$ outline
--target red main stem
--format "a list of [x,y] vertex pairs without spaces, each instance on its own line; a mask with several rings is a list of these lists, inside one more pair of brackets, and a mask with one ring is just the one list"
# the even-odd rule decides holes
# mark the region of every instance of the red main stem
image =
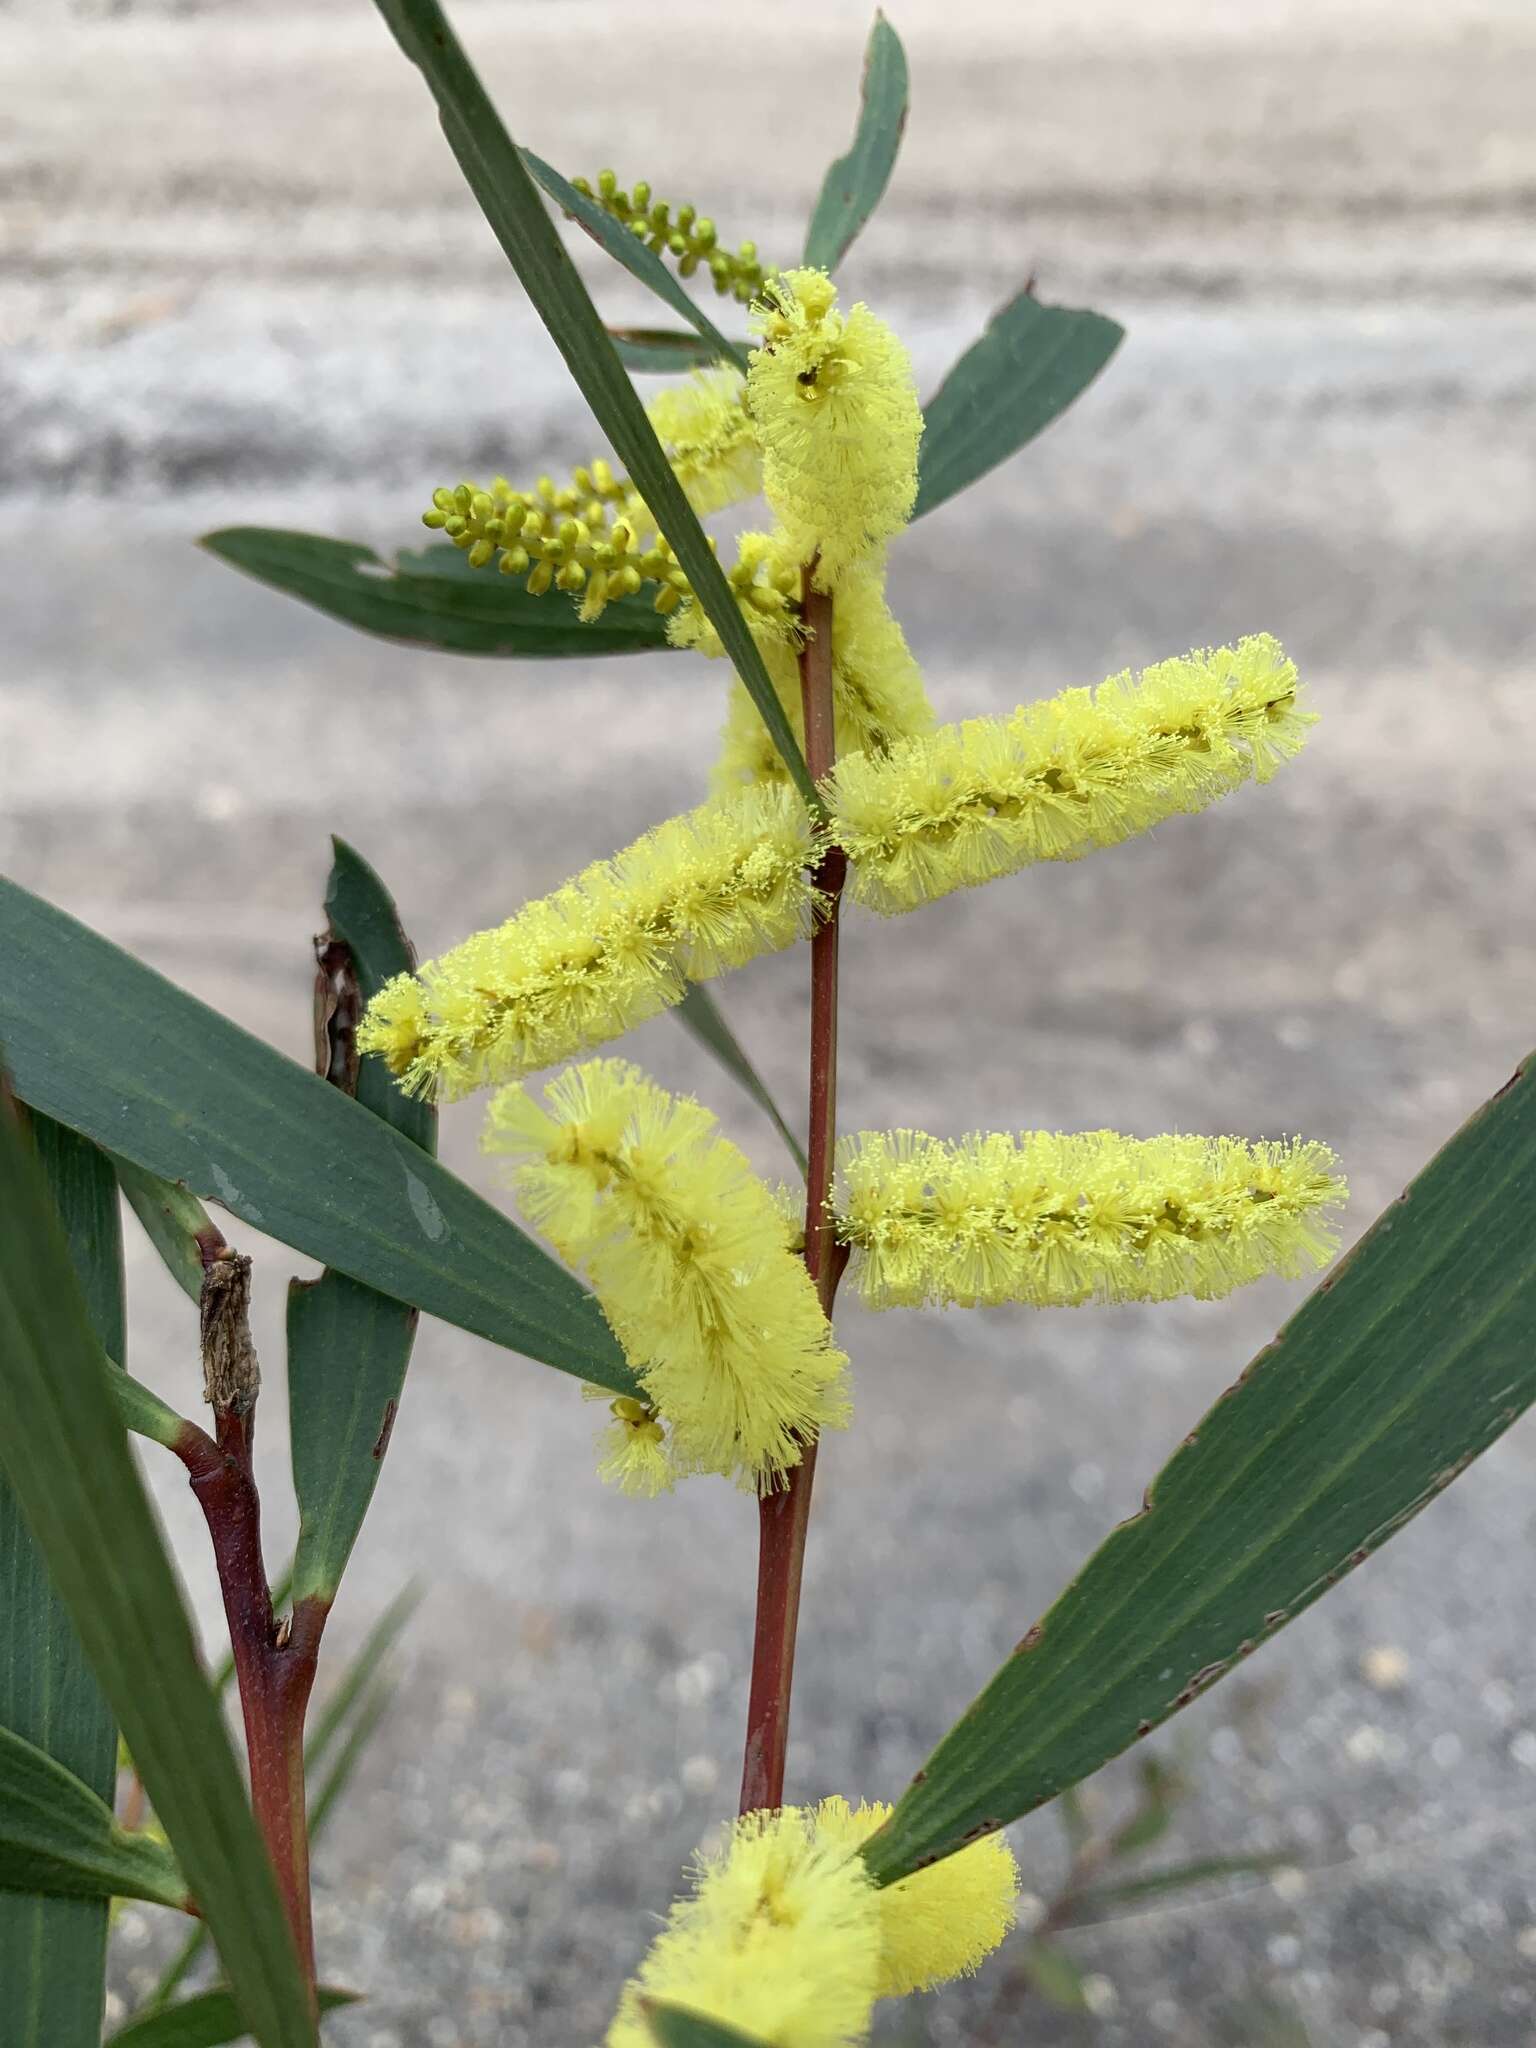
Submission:
[[[740,1808],[743,1813],[782,1806],[802,1572],[818,1449],[813,1441],[782,1487],[760,1498],[759,1567],[754,1644]],[[811,940],[810,1073],[805,1261],[825,1313],[830,1317],[843,1261],[834,1235],[829,1201],[836,1131],[839,911],[847,859],[836,847],[822,858],[814,879],[828,902]],[[805,577],[804,623],[808,633],[799,656],[807,764],[813,780],[820,784],[835,762],[831,597],[810,587],[814,562]]]
[[307,1984],[313,1989],[315,1981],[303,1752],[305,1717],[327,1610],[316,1600],[299,1602],[287,1633],[279,1634],[262,1556],[259,1497],[252,1464],[252,1415],[223,1413],[217,1419],[217,1443],[189,1423],[177,1446],[209,1529],[229,1631],[244,1724],[253,1810],[264,1839]]

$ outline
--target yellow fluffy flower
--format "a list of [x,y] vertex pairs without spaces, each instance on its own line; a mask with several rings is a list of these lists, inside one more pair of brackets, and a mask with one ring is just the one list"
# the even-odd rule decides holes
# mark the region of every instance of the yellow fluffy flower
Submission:
[[746,397],[763,457],[763,489],[787,541],[803,563],[818,558],[817,585],[834,590],[849,569],[878,553],[909,520],[916,492],[917,452],[923,425],[908,354],[896,335],[862,303],[843,313],[836,309],[836,288],[822,271],[801,268],[767,280],[756,302],[759,345],[750,355]]
[[836,1203],[839,1237],[852,1248],[854,1279],[872,1307],[1023,1302],[1037,1307],[1221,1296],[1270,1272],[1292,1277],[1327,1262],[1338,1242],[1328,1215],[1347,1195],[1334,1154],[1323,1144],[1298,1140],[1269,1143],[1179,1135],[1137,1141],[1112,1132],[975,1134],[951,1143],[912,1131],[860,1133],[839,1146]]
[[786,1223],[775,1198],[701,1104],[673,1096],[625,1061],[595,1060],[566,1071],[544,1090],[542,1107],[520,1086],[504,1089],[492,1101],[485,1148],[517,1161],[512,1179],[525,1213],[571,1263],[585,1270],[650,1403],[614,1403],[604,1473],[634,1491],[655,1491],[679,1474],[702,1471],[730,1474],[764,1491],[776,1486],[819,1432],[847,1421],[846,1367],[803,1264],[786,1247]]
[[[834,599],[832,634],[834,706],[838,754],[856,751],[884,756],[899,740],[928,734],[935,722],[920,670],[885,600],[883,564],[876,557],[845,574]],[[714,771],[713,786],[722,796],[746,784],[787,782],[787,770],[751,698],[738,680],[731,687],[722,751]],[[782,633],[758,635],[768,670],[797,740],[804,746],[803,716],[796,644]],[[790,569],[797,596],[800,573],[781,538],[770,543],[777,559]]]
[[834,835],[855,864],[849,887],[856,900],[886,914],[902,911],[1043,860],[1070,860],[1143,831],[1176,813],[1198,811],[1251,778],[1263,783],[1298,750],[1315,715],[1300,708],[1297,672],[1274,639],[1261,634],[1224,648],[1166,661],[1133,678],[1127,671],[1092,690],[1074,689],[1001,718],[971,720],[895,746],[888,755],[854,754],[841,758],[826,788]]
[[686,384],[661,391],[649,404],[646,411],[682,488],[696,511],[703,515],[755,495],[761,486],[761,463],[753,425],[744,409],[744,381],[737,371],[720,368],[698,372]]
[[[995,1833],[877,1893],[881,1924],[881,1956],[877,1996],[890,1997],[921,1991],[974,1971],[1012,1929],[1019,1886],[1018,1866],[1004,1836]],[[826,1846],[842,1845],[854,1851],[890,1818],[891,1806],[877,1802],[851,1808],[846,1800],[832,1796],[813,1810],[816,1841]]]
[[751,1813],[735,1823],[723,1849],[697,1859],[692,1896],[678,1902],[629,1986],[606,2038],[608,2048],[655,2048],[640,2007],[643,1996],[674,2003],[693,2013],[740,2029],[771,2048],[852,2048],[867,2037],[879,1977],[881,1944],[880,1899],[856,1853],[819,1839],[811,1815],[787,1808],[779,1813]]
[[820,900],[807,872],[820,851],[803,806],[790,789],[764,787],[671,819],[607,861],[596,862],[549,897],[532,901],[502,926],[481,933],[380,990],[366,1013],[357,1039],[361,1050],[382,1056],[407,1091],[453,1100],[489,1083],[516,1078],[617,1036],[680,999],[688,986],[808,935]]

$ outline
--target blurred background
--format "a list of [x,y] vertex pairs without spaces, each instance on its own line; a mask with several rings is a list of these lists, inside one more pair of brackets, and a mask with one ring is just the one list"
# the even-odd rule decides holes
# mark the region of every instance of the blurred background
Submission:
[[[913,69],[913,116],[889,196],[843,276],[910,340],[924,391],[1031,272],[1043,297],[1112,313],[1129,337],[1103,378],[1049,435],[897,546],[891,586],[942,717],[985,711],[1251,629],[1276,632],[1309,678],[1324,722],[1275,784],[1076,867],[1039,871],[891,924],[852,919],[846,935],[843,1124],[1118,1126],[1320,1136],[1344,1155],[1354,1235],[1536,1041],[1531,566],[1536,540],[1536,15],[1514,0],[891,0]],[[375,861],[423,950],[434,952],[700,795],[721,714],[721,675],[685,658],[519,667],[385,647],[243,580],[192,545],[210,526],[259,522],[411,547],[432,485],[500,468],[517,479],[598,453],[581,406],[458,178],[419,84],[365,2],[159,6],[15,0],[0,6],[0,865],[301,1059],[309,1056],[311,951],[333,829]],[[751,1504],[710,1482],[655,1504],[619,1500],[591,1477],[592,1416],[564,1378],[428,1323],[382,1486],[332,1627],[333,1670],[408,1574],[424,1585],[399,1698],[317,1860],[326,1974],[372,1995],[333,2029],[344,2048],[574,2048],[597,2039],[693,1844],[735,1803],[754,1562]],[[890,2010],[888,2043],[1507,2045],[1531,2040],[1536,1999],[1536,1600],[1530,1567],[1536,1439],[1527,1420],[1365,1569],[1153,1742],[1190,1786],[1147,1868],[1199,1855],[1283,1854],[1270,1878],[1159,1898],[1064,1936],[1054,2005],[1022,1935],[974,1983]],[[807,1582],[791,1793],[888,1797],[1304,1290],[1271,1284],[1214,1307],[846,1320],[859,1419],[824,1455]],[[517,133],[571,175],[610,164],[786,258],[854,115],[866,0],[777,0],[773,8],[463,0],[452,12]],[[776,1091],[799,1100],[805,976],[790,957],[758,963],[719,992]],[[133,1242],[134,1369],[184,1404],[194,1401],[196,1333],[186,1304]],[[257,1256],[271,1549],[291,1535],[281,1414],[280,1302],[295,1256],[237,1230]],[[770,1171],[776,1141],[665,1019],[633,1047],[668,1085],[697,1088]],[[1063,1882],[1062,1836],[1050,1812],[1015,1830],[1033,1916]],[[123,1915],[114,2000],[124,2011],[167,1950],[149,1909]],[[204,1618],[217,1613],[196,1510],[156,1473]],[[488,1189],[471,1106],[444,1120],[447,1157]],[[587,267],[614,316],[655,314],[600,258]],[[1091,1795],[1113,1816],[1135,1795],[1116,1770]]]

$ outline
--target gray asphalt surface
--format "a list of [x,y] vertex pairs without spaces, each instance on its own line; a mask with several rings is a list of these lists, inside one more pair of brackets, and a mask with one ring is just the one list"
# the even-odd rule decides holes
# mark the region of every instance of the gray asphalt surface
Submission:
[[[1279,633],[1310,679],[1324,723],[1278,782],[1130,847],[847,935],[843,1123],[1112,1125],[1319,1135],[1345,1157],[1356,1233],[1536,1040],[1530,565],[1536,537],[1536,137],[1530,123],[1536,25],[1526,0],[907,4],[915,112],[891,197],[847,278],[910,337],[927,388],[1019,278],[1121,317],[1131,337],[1097,388],[1034,449],[900,543],[892,588],[943,714],[978,712],[1250,629]],[[0,510],[0,864],[299,1057],[307,1055],[309,954],[331,829],[376,860],[425,950],[495,918],[699,794],[720,716],[719,677],[680,660],[513,669],[371,644],[238,578],[189,544],[209,526],[259,521],[409,546],[429,487],[475,468],[538,469],[594,453],[580,407],[461,189],[418,86],[365,6],[60,10],[31,0],[0,14]],[[558,1376],[428,1324],[374,1513],[334,1620],[332,1671],[407,1573],[425,1584],[400,1702],[317,1860],[325,1968],[372,1997],[331,2031],[341,2048],[571,2048],[596,2040],[691,1847],[732,1802],[745,1694],[754,1516],[721,1485],[632,1505],[590,1478],[591,1414]],[[889,2043],[1262,2043],[1266,1999],[1300,2014],[1319,2048],[1515,2048],[1536,2011],[1536,1606],[1528,1562],[1535,1441],[1528,1420],[1370,1564],[1158,1739],[1194,1784],[1162,1857],[1284,1848],[1293,1865],[1271,1882],[1167,1903],[1067,1938],[1097,2011],[1060,2016],[1026,1993],[1008,1952],[975,1983],[889,2011]],[[859,1415],[823,1456],[790,1771],[795,1793],[889,1796],[1302,1292],[1273,1284],[1221,1305],[1069,1314],[846,1319]],[[693,0],[634,18],[597,0],[544,9],[465,3],[460,25],[528,140],[570,170],[611,162],[783,251],[850,119],[864,6],[789,0],[761,22]],[[777,1092],[799,1095],[804,977],[790,959],[758,963],[720,991]],[[196,1337],[179,1296],[134,1246],[135,1369],[191,1401]],[[240,1230],[257,1259],[272,1551],[291,1531],[280,1415],[280,1299],[295,1257]],[[697,1087],[769,1170],[774,1141],[665,1020],[633,1048],[669,1085]],[[125,2007],[166,1947],[150,1912],[124,1915],[114,1997]],[[169,1481],[162,1498],[203,1615],[216,1612],[194,1509]],[[1049,1898],[1063,1859],[1050,1814],[1015,1831],[1032,1897]],[[482,1186],[471,1107],[446,1119],[447,1156]],[[605,304],[648,310],[604,275]]]

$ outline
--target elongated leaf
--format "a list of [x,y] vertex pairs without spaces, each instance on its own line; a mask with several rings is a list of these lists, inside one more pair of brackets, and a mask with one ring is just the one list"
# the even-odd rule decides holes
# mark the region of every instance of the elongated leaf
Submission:
[[641,2007],[651,2033],[662,2048],[763,2048],[758,2036],[749,2035],[731,2026],[665,2002],[645,1999]]
[[1043,304],[1025,291],[996,313],[981,338],[954,364],[926,408],[914,518],[931,511],[1017,452],[1055,420],[1101,372],[1124,336],[1119,324],[1094,312]]
[[727,340],[660,257],[598,203],[580,193],[568,180],[528,149],[518,152],[528,171],[566,214],[577,221],[605,252],[686,320],[710,348],[715,360],[732,362],[744,372],[747,367],[745,349]]
[[1086,2012],[1090,2010],[1089,2001],[1082,1975],[1073,1961],[1059,1945],[1037,1938],[1029,1943],[1020,1964],[1031,1988],[1055,2008],[1069,2012]]
[[804,257],[806,265],[834,271],[882,198],[898,153],[908,113],[909,95],[908,65],[899,37],[881,12],[877,12],[866,49],[859,116],[852,147],[829,168],[808,228]]
[[535,598],[516,578],[470,568],[464,555],[450,544],[400,554],[393,569],[363,544],[279,529],[234,526],[204,535],[201,546],[244,573],[345,623],[391,641],[468,655],[547,659],[638,653],[667,647],[665,622],[644,594],[609,602],[599,619],[583,625],[573,602],[557,591]]
[[1536,1059],[1460,1130],[1202,1421],[1149,1488],[1144,1511],[1114,1531],[950,1733],[864,1852],[877,1881],[889,1884],[1055,1796],[1197,1697],[1422,1509],[1536,1399]]
[[[106,2048],[220,2048],[248,2037],[230,1991],[218,1989],[205,1992],[167,2009],[136,2017],[110,2037]],[[321,2013],[359,2002],[361,1994],[324,1985],[317,1992]]]
[[1276,1854],[1204,1858],[1126,1879],[1105,1880],[1075,1895],[1067,1911],[1071,1925],[1110,1917],[1113,1908],[1212,1883],[1245,1877],[1258,1877],[1297,1861],[1293,1854]]
[[252,1037],[63,913],[0,878],[0,1035],[22,1099],[158,1174],[217,1201],[258,1229],[404,1302],[619,1393],[636,1384],[593,1298],[510,1221],[359,1103]]
[[342,1729],[364,1692],[375,1682],[387,1656],[422,1600],[421,1588],[409,1583],[390,1603],[375,1622],[315,1718],[305,1744],[306,1771],[317,1772],[333,1748]]
[[[108,1805],[99,1795],[41,1749],[8,1730],[0,1729],[0,1890],[106,1900],[114,1896],[141,1898],[180,1909],[188,1905],[187,1888],[172,1852],[154,1839],[118,1828]],[[15,1979],[0,1981],[0,2000],[13,1999],[18,1987]]]
[[[88,1797],[110,1802],[115,1785],[116,1733],[112,1716],[69,1616],[0,1464],[0,1727],[53,1760]],[[13,2048],[96,2048],[104,1999],[107,1908],[98,1898],[29,1897],[12,1890],[0,1899],[0,2038]],[[124,1336],[120,1208],[110,1168],[99,1151],[49,1119],[35,1117],[31,1132],[97,1339],[122,1356]],[[9,1221],[0,1205],[0,1236]]]
[[[417,1310],[331,1269],[315,1281],[290,1283],[287,1334],[291,1453],[300,1520],[293,1584],[293,1599],[332,1602],[376,1486],[403,1389],[417,1322]],[[381,1062],[357,1060],[354,1029],[363,1007],[386,981],[415,967],[415,956],[399,924],[394,904],[369,864],[338,839],[325,901],[329,927],[321,973],[331,1011],[320,1022],[321,1051],[333,1080],[427,1155],[436,1151],[436,1113],[429,1104],[403,1095]]]
[[819,817],[824,809],[762,658],[705,535],[660,446],[646,413],[526,168],[436,0],[375,0],[406,55],[419,67],[440,111],[444,132],[477,201],[615,453],[642,495],[668,541],[809,808]]
[[242,2010],[262,2048],[313,2048],[314,2033],[298,1962],[222,1719],[199,1662],[188,1613],[154,1515],[108,1397],[107,1371],[39,1171],[14,1117],[0,1112],[0,1397],[6,1417],[0,1456],[9,1480],[215,1940]]
[[805,1152],[733,1032],[718,1003],[704,984],[693,983],[672,1013],[768,1115],[803,1177],[809,1172]]
[[198,1236],[220,1237],[202,1205],[185,1187],[164,1180],[122,1157],[112,1154],[112,1164],[122,1191],[171,1276],[194,1303],[200,1303],[204,1270]]
[[[707,366],[719,359],[716,348],[696,334],[674,330],[642,328],[608,328],[608,332],[622,365],[631,373],[681,375],[697,367]],[[732,354],[742,354],[748,345],[742,342],[732,342]]]

